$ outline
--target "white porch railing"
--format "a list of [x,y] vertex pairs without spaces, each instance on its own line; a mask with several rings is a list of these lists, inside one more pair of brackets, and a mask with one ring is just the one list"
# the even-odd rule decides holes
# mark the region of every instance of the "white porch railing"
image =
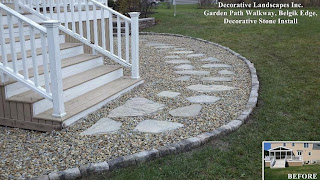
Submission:
[[1,0],[0,2],[3,3],[14,3],[14,0]]
[[[49,1],[49,3],[45,0],[43,1],[37,0],[25,2],[27,0],[15,0],[16,7],[20,7],[45,20],[52,20],[50,19],[58,20],[65,25],[59,25],[59,29],[92,48],[94,54],[98,52],[108,57],[114,61],[126,67],[131,67],[132,78],[139,79],[139,26],[138,19],[140,13],[134,12],[128,14],[132,17],[129,18],[108,7],[101,2],[107,3],[107,1],[97,0],[61,0]],[[101,32],[98,32],[97,24],[98,24],[97,20],[101,19],[100,23],[101,27],[105,27],[105,19],[109,17],[109,48],[107,49],[105,28],[101,28]],[[116,17],[117,21],[117,51],[115,54],[114,45],[115,47],[113,32],[113,17]],[[125,35],[124,40],[125,46],[124,56],[122,53],[121,26],[121,22],[125,22]],[[93,32],[90,32],[90,19],[93,19]],[[102,41],[101,45],[98,44],[98,38],[100,34]],[[130,23],[131,25],[131,45],[129,39],[130,31]],[[82,23],[75,24],[78,22],[86,22],[86,26],[85,28]],[[84,37],[83,28],[87,31],[86,35]],[[95,36],[93,41],[91,41],[91,35]],[[97,13],[97,8],[99,8],[100,14]],[[71,27],[67,26],[71,22]],[[78,25],[78,31],[76,30]],[[93,18],[91,17],[93,13]]]
[[294,156],[293,155],[292,160],[301,161],[302,161],[302,156]]
[[[23,84],[34,91],[38,93],[45,98],[51,100],[53,103],[53,110],[54,108],[53,116],[60,117],[65,115],[62,90],[61,65],[60,58],[59,36],[58,21],[45,21],[44,24],[45,27],[41,26],[10,8],[0,3],[0,33],[1,55],[0,70],[2,81],[4,83],[8,81],[8,76]],[[42,55],[43,75],[40,75],[38,68],[39,64],[39,60],[37,57],[35,42],[35,31],[39,32],[40,34],[42,49]],[[29,28],[29,42],[31,46],[31,57],[27,58],[26,50],[25,43],[26,45],[24,27],[26,24]],[[5,30],[3,20],[6,16],[8,24],[7,32],[9,32],[10,46],[9,51],[6,47],[4,32]],[[13,21],[18,22],[19,41],[16,42],[14,33]],[[17,53],[15,44],[20,42],[21,52]],[[29,76],[29,68],[32,68],[33,74]],[[17,65],[22,63],[22,71]],[[44,76],[44,82],[40,80],[40,76]],[[47,53],[47,43],[48,45],[49,53]],[[32,60],[32,63],[27,62]],[[17,59],[19,55],[21,58]]]
[[264,160],[269,161],[271,160],[271,157],[269,156],[265,156]]

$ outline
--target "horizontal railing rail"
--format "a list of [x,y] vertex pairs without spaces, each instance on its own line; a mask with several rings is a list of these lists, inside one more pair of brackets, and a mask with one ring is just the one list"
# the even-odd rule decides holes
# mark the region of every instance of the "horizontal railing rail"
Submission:
[[292,156],[292,160],[297,160],[302,161],[302,156]]
[[[95,0],[58,0],[47,2],[43,1],[35,0],[36,4],[23,2],[26,0],[17,0],[20,7],[45,20],[49,20],[53,19],[59,21],[64,24],[59,25],[59,29],[69,35],[83,43],[91,48],[92,48],[94,54],[99,53],[108,57],[112,60],[126,67],[130,67],[132,72],[132,78],[139,78],[139,22],[138,24],[139,13],[130,13],[131,19],[125,16],[112,9],[107,6],[107,1]],[[116,18],[116,41],[114,37],[113,16]],[[107,35],[105,27],[107,22],[109,27]],[[98,30],[98,22],[101,27],[99,32]],[[124,38],[122,38],[123,32],[121,31],[124,29]],[[85,22],[85,27],[83,27],[83,23],[78,22]],[[107,39],[109,40],[109,44],[107,44]],[[98,41],[101,37],[101,42]],[[130,38],[130,33],[131,35],[131,41]]]
[[[53,102],[53,106],[54,110],[53,115],[60,117],[64,115],[64,105],[62,99],[62,86],[60,54],[59,39],[58,23],[53,21],[44,22],[44,27],[36,23],[1,3],[0,4],[0,33],[1,55],[0,69],[1,73],[2,82],[6,83],[9,77],[23,84],[30,89],[36,92],[45,98]],[[38,55],[40,50],[37,50],[35,40],[35,32],[40,33],[41,45],[41,55]],[[26,27],[29,31],[28,37],[29,35],[28,43],[30,46],[30,50],[26,49],[26,33],[25,31]],[[6,42],[5,35],[5,30],[9,36],[9,44]],[[7,28],[5,28],[3,20],[6,14],[7,22]],[[43,68],[43,73],[38,72],[41,64]],[[18,27],[13,27],[13,22],[18,22]],[[20,44],[20,49],[18,53],[16,48]],[[48,56],[48,48],[49,50],[49,59]],[[15,41],[18,37],[19,41]],[[13,33],[17,31],[18,29],[18,33]],[[27,50],[29,55],[27,56]]]

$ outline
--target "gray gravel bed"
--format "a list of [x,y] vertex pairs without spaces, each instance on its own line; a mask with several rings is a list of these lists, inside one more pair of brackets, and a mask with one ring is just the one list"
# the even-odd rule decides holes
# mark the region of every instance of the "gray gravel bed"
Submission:
[[[82,119],[73,126],[58,132],[45,133],[14,128],[0,127],[0,179],[14,179],[45,175],[53,171],[58,171],[79,166],[84,164],[107,161],[114,158],[127,155],[177,142],[218,128],[237,118],[245,108],[248,101],[251,89],[251,78],[249,69],[244,61],[227,51],[214,45],[187,38],[157,35],[141,35],[140,38],[147,41],[140,41],[140,71],[145,83],[93,113]],[[122,105],[132,97],[142,97],[166,105],[164,109],[156,113],[142,117],[121,117],[112,119],[122,123],[121,129],[117,132],[111,134],[92,136],[81,136],[80,133],[89,128],[101,118],[107,117],[110,111]],[[189,81],[175,81],[175,79],[184,75],[174,73],[176,64],[167,64],[165,56],[172,56],[173,49],[168,48],[161,51],[157,48],[145,44],[149,42],[161,43],[192,51],[196,54],[206,54],[202,57],[185,57],[189,54],[179,54],[180,58],[190,60],[195,70],[211,71],[209,75],[197,76],[192,75]],[[193,105],[185,98],[198,95],[206,95],[220,97],[220,100],[212,104],[202,104],[201,114],[196,117],[172,117],[168,112],[179,107]],[[145,133],[134,131],[135,127],[142,121],[147,119],[162,120],[180,123],[185,126],[176,130],[157,134]],[[237,88],[235,90],[209,93],[199,93],[186,88],[194,84],[214,85],[224,85]],[[226,76],[220,75],[218,72],[227,68],[202,68],[203,65],[209,63],[200,60],[209,57],[214,57],[221,61],[215,63],[233,65],[227,70],[231,70],[236,74]],[[202,77],[232,77],[232,82],[218,82],[202,81]],[[163,91],[170,91],[182,93],[174,98],[167,98],[156,95]],[[130,75],[130,70],[125,70],[125,74]]]

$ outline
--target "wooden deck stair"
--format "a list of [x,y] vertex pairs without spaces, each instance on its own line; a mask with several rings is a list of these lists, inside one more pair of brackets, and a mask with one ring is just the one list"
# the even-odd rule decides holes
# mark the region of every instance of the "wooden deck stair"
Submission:
[[[127,91],[144,82],[140,79],[134,80],[129,77],[122,77],[107,84],[71,100],[66,102],[65,106],[67,115],[61,118],[56,118],[51,115],[53,111],[51,109],[40,114],[35,116],[34,119],[39,120],[44,120],[56,122],[64,122],[61,127],[68,126],[81,117],[77,117],[83,115],[80,113],[89,114],[85,111],[90,111],[99,109],[96,107],[102,107],[107,102],[112,100],[118,97]],[[69,118],[75,117],[73,120]]]
[[[143,82],[143,79],[134,79],[123,76],[123,68],[119,65],[108,65],[104,64],[104,57],[100,55],[85,54],[84,45],[80,43],[67,43],[64,34],[60,34],[60,52],[63,83],[63,94],[64,98],[66,115],[61,118],[52,117],[53,110],[51,101],[46,99],[37,93],[25,87],[14,79],[10,79],[4,83],[0,82],[0,125],[42,131],[60,130],[71,125],[81,118],[95,111]],[[42,51],[45,47],[41,47],[41,40],[39,34],[35,34],[35,40],[40,42],[36,49],[36,57],[38,64],[38,72],[39,78],[44,77],[44,68],[41,61]],[[17,47],[17,60],[19,73],[23,75],[22,66],[22,55],[21,50]],[[32,54],[30,46],[26,46],[26,55],[28,63],[31,62]],[[9,48],[8,47],[7,54],[8,64],[13,63]],[[34,78],[34,69],[28,68],[28,74],[30,79]],[[20,42],[19,34],[15,32],[15,42]],[[6,37],[5,42],[6,47],[10,45],[10,39]],[[30,39],[30,35],[25,35],[25,40],[27,43]],[[17,24],[13,24],[14,29],[18,28]],[[40,86],[44,86],[44,82],[41,82]],[[9,27],[5,24],[5,30]],[[0,62],[3,62],[1,55]],[[29,28],[25,24],[24,28]]]

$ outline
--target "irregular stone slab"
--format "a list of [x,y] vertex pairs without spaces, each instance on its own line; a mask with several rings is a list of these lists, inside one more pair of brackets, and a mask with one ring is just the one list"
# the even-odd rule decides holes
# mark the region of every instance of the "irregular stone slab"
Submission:
[[177,51],[186,50],[186,48],[176,48],[173,50]]
[[176,56],[172,55],[174,56],[165,56],[166,59],[179,59],[180,57],[181,56]]
[[220,81],[218,82],[224,81],[228,82],[232,81],[232,78],[228,77],[204,77],[200,80],[205,81]]
[[153,48],[162,49],[168,49],[176,47],[177,46],[156,46]]
[[199,115],[200,112],[202,108],[203,107],[199,104],[193,104],[193,105],[182,107],[169,111],[169,114],[175,117],[194,117],[198,115]]
[[145,98],[141,98],[140,97],[136,98],[133,98],[129,100],[123,105],[119,107],[118,107],[111,111],[108,117],[118,117],[137,116],[142,116],[150,114],[158,111],[163,109],[165,106],[165,105],[158,103],[152,101]]
[[159,93],[156,95],[163,97],[173,98],[181,94],[182,93],[176,92],[167,91],[163,91]]
[[103,118],[99,120],[95,123],[95,124],[86,130],[81,133],[81,135],[88,135],[105,134],[115,132],[120,129],[120,128],[122,124],[121,122],[118,122],[108,118]]
[[188,64],[182,64],[184,65],[175,66],[175,69],[183,69],[190,70],[194,68],[192,65]]
[[207,71],[203,71],[189,70],[184,70],[182,71],[175,71],[175,73],[180,74],[195,75],[207,75],[211,73]]
[[236,88],[227,86],[221,85],[206,85],[199,84],[195,85],[192,85],[187,87],[188,89],[199,92],[213,92],[226,91],[235,89]]
[[177,78],[176,77],[175,81],[186,81],[190,80],[190,77],[192,76],[182,76]]
[[189,63],[192,63],[188,60],[171,60],[169,61],[165,61],[166,63],[175,64]]
[[226,64],[206,64],[200,67],[204,68],[230,68],[233,66]]
[[136,131],[148,133],[160,133],[168,131],[175,130],[175,129],[183,127],[185,125],[178,123],[165,121],[151,120],[147,120],[140,122],[134,130]]
[[205,55],[206,54],[190,54],[186,56],[189,58],[196,57],[201,57]]
[[169,46],[169,44],[157,43],[147,43],[146,46]]
[[222,70],[218,72],[219,74],[224,75],[233,75],[234,73],[234,72],[227,70]]
[[201,61],[206,61],[213,62],[217,62],[221,60],[218,59],[213,57],[209,57],[205,59],[201,59]]
[[194,96],[186,98],[189,102],[194,103],[199,103],[212,104],[220,100],[221,98],[214,96],[202,95],[198,95],[200,96]]
[[192,51],[175,51],[170,53],[177,54],[190,54],[194,52]]

